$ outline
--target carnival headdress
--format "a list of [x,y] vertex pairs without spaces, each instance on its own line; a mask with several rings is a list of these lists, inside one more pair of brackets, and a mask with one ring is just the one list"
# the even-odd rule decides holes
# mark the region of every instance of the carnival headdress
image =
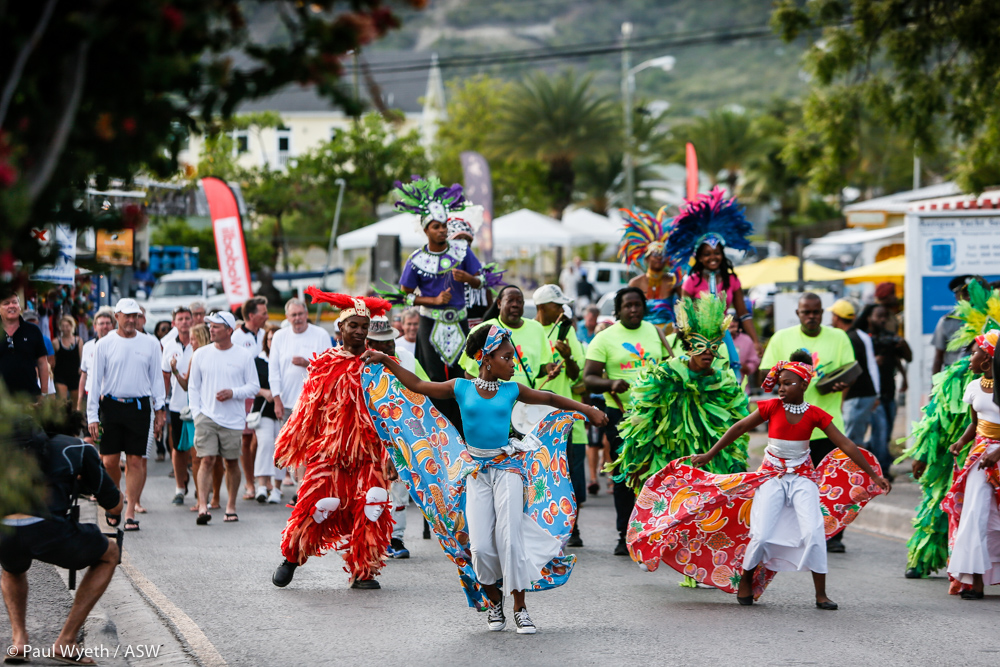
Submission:
[[627,208],[619,209],[625,216],[625,222],[622,234],[622,240],[618,247],[618,259],[627,264],[635,264],[645,269],[646,258],[652,255],[663,255],[666,248],[667,239],[670,235],[670,220],[666,214],[666,205],[654,216],[647,211],[639,210],[631,211]]
[[310,285],[304,292],[311,297],[313,303],[327,303],[341,310],[338,322],[353,316],[357,316],[369,318],[384,315],[391,309],[392,305],[384,299],[376,297],[355,297],[343,294],[324,292]]
[[733,317],[726,315],[726,303],[713,295],[705,294],[695,299],[686,296],[681,299],[675,308],[676,321],[685,349],[692,355],[699,355],[709,352],[716,356]]
[[1000,328],[1000,290],[992,290],[976,279],[967,283],[968,300],[959,301],[952,316],[962,321],[963,325],[950,339],[947,346],[948,351],[954,351],[963,349],[970,345],[978,335]]
[[738,205],[735,198],[725,199],[722,188],[716,187],[708,194],[700,194],[695,201],[688,201],[675,218],[666,245],[665,253],[672,264],[677,266],[686,265],[695,255],[699,247],[706,243],[714,247],[722,246],[745,251],[752,249],[748,237],[753,231],[753,226],[745,217],[743,208]]
[[397,210],[420,215],[422,227],[426,228],[433,220],[446,225],[451,212],[460,211],[466,207],[462,186],[457,183],[445,188],[437,177],[422,178],[418,176],[412,176],[410,183],[395,182],[394,196],[399,197],[395,205]]

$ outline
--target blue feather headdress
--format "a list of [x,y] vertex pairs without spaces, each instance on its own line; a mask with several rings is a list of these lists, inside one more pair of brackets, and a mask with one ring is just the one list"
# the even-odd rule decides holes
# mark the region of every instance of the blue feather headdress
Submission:
[[393,193],[398,199],[395,206],[398,211],[414,213],[421,217],[421,224],[425,229],[433,220],[443,224],[447,223],[449,212],[463,210],[466,206],[462,187],[458,183],[446,188],[435,176],[424,179],[416,175],[411,177],[411,182],[406,184],[396,180]]
[[695,201],[688,201],[673,222],[673,227],[666,244],[666,254],[670,262],[675,265],[687,265],[694,256],[701,245],[707,243],[713,246],[720,245],[738,250],[746,251],[752,249],[748,237],[753,231],[753,225],[745,219],[744,208],[739,206],[735,199],[725,199],[722,188],[716,187],[708,194],[700,194]]
[[654,254],[664,255],[667,240],[671,232],[671,220],[666,217],[666,207],[662,207],[655,217],[647,211],[639,210],[619,209],[625,216],[622,237],[619,248],[619,258],[623,263],[634,264],[645,270],[647,257]]

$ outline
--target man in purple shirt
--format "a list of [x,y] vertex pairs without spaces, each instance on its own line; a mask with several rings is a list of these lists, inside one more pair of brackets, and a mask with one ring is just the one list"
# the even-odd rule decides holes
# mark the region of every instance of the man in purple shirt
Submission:
[[[482,286],[481,263],[466,243],[448,240],[448,211],[461,211],[466,205],[459,185],[445,188],[435,179],[416,179],[411,183],[404,185],[397,183],[398,208],[419,214],[428,242],[409,257],[402,272],[400,283],[408,305],[419,306],[420,319],[416,347],[416,357],[432,381],[441,382],[465,375],[458,362],[464,349],[468,328],[464,283],[476,288]],[[462,421],[455,400],[439,401],[433,403],[460,430]]]

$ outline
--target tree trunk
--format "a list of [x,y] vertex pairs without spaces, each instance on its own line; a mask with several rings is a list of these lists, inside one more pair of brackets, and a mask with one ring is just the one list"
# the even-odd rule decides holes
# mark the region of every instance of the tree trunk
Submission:
[[547,179],[547,186],[552,196],[553,209],[552,216],[558,220],[562,219],[563,212],[572,202],[572,198],[575,181],[575,173],[571,159],[564,157],[555,158],[549,162],[549,171]]

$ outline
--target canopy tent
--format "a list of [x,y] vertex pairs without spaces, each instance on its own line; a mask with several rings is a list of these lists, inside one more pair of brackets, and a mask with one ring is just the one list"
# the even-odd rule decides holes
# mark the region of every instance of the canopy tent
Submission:
[[547,246],[567,246],[580,245],[592,242],[591,234],[580,232],[548,216],[526,209],[521,209],[493,220],[493,238],[495,247]]
[[[799,258],[795,256],[785,256],[765,259],[755,263],[742,265],[734,269],[744,289],[763,284],[796,282],[799,277]],[[804,280],[808,282],[820,282],[841,280],[843,272],[827,268],[809,261],[804,261]]]
[[841,276],[845,283],[850,284],[869,282],[901,282],[905,276],[906,270],[906,255],[893,257],[873,264],[842,272]]
[[585,208],[578,208],[564,212],[562,223],[576,233],[585,234],[591,237],[590,243],[619,244],[622,232],[622,225],[620,220],[616,221]]
[[426,241],[426,236],[421,229],[419,222],[419,216],[409,213],[402,213],[345,234],[340,235],[337,240],[337,246],[343,250],[351,250],[375,247],[378,235],[399,236],[402,247],[414,248],[422,246]]

